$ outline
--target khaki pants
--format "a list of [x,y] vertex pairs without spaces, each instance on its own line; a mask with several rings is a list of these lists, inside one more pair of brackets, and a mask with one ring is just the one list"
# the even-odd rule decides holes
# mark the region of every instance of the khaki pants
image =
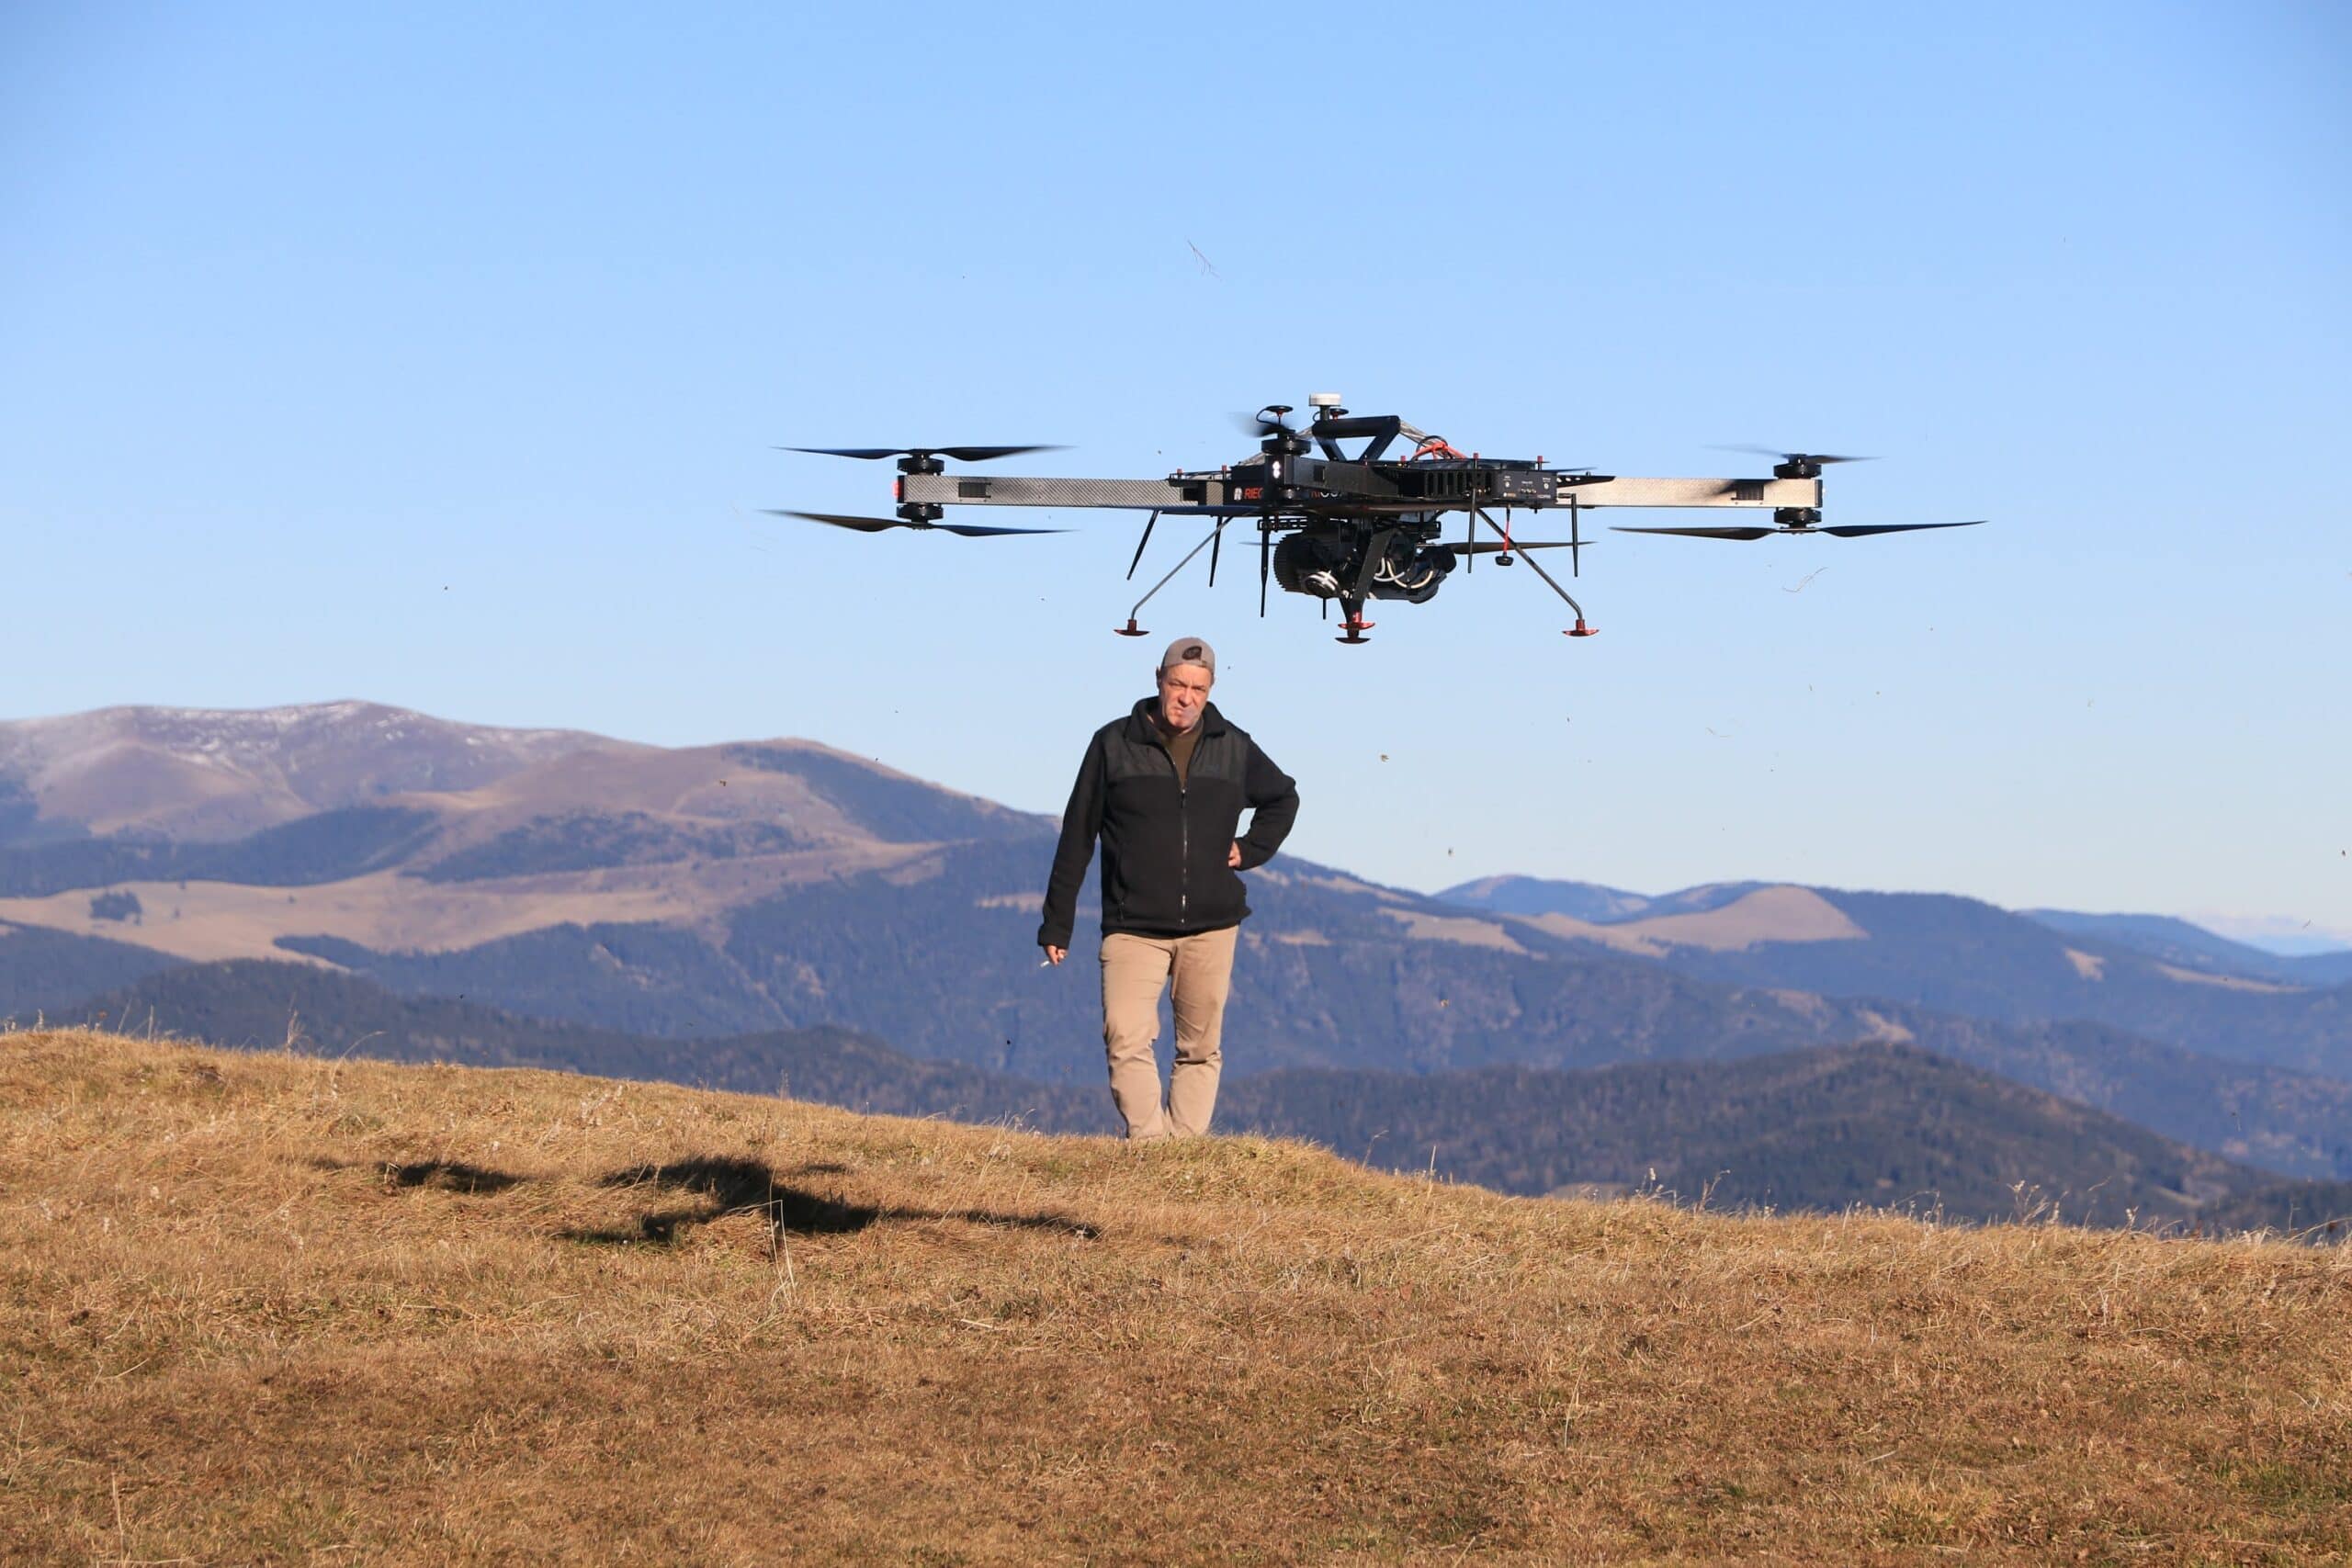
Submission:
[[[1202,1135],[1209,1130],[1221,1073],[1221,1029],[1238,926],[1184,937],[1158,938],[1125,933],[1106,933],[1101,946],[1105,1040],[1112,1095],[1131,1140]],[[1171,989],[1176,1051],[1164,1111],[1155,1048],[1159,1027],[1159,1001],[1163,989]]]

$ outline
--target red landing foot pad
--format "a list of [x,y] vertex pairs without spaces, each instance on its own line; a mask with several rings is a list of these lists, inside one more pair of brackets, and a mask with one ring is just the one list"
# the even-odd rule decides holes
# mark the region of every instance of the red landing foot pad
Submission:
[[1114,634],[1128,637],[1142,637],[1148,634],[1146,630],[1138,626],[1136,620],[1131,617],[1124,627],[1114,628]]
[[1580,616],[1577,622],[1575,627],[1563,634],[1566,636],[1579,637],[1598,635],[1598,629],[1589,627]]

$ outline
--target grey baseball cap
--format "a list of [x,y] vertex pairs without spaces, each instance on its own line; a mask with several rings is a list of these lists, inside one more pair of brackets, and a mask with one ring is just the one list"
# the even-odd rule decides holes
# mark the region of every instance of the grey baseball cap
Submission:
[[1214,649],[1205,639],[1195,637],[1178,637],[1169,645],[1162,656],[1159,668],[1161,672],[1185,663],[1206,668],[1213,680],[1216,674],[1216,660]]

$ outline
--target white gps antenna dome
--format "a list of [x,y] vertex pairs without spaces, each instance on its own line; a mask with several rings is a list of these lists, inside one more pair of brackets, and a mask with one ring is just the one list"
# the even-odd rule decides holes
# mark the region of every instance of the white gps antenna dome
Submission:
[[1309,407],[1317,409],[1338,409],[1343,402],[1340,394],[1333,392],[1317,392],[1310,394],[1308,400]]

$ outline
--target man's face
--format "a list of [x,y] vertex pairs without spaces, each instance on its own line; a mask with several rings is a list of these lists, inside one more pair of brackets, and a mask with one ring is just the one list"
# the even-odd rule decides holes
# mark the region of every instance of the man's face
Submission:
[[1184,664],[1161,671],[1158,681],[1162,721],[1172,730],[1188,730],[1197,723],[1209,696],[1214,676],[1203,666]]

